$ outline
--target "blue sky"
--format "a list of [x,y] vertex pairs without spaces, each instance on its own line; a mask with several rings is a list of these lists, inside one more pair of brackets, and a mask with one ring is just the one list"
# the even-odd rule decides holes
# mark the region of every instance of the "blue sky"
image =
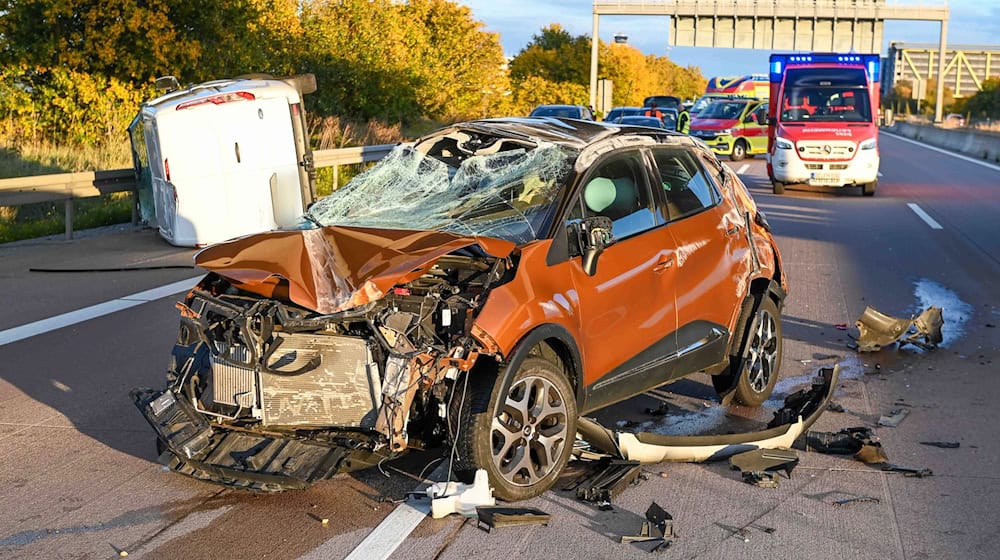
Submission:
[[[742,49],[715,49],[668,46],[669,17],[601,16],[600,34],[602,41],[611,42],[615,33],[620,32],[629,35],[629,43],[648,54],[666,55],[678,64],[700,66],[705,76],[746,74],[753,72],[766,72],[768,52]],[[548,23],[559,23],[574,35],[590,34],[592,25],[592,3],[587,0],[458,0],[471,8],[475,18],[485,23],[488,30],[499,33],[506,54],[515,55]],[[996,44],[1000,39],[1000,5],[994,5],[994,0],[950,0],[949,43],[974,44]],[[912,22],[890,21],[885,23],[883,55],[890,41],[937,42],[939,24],[935,22]],[[945,0],[923,0],[924,4],[943,4]],[[897,0],[902,4],[917,4],[921,0]]]

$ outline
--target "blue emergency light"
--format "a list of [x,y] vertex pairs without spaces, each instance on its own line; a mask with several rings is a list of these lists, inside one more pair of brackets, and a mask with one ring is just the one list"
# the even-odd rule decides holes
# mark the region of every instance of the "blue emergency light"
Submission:
[[856,66],[862,64],[866,68],[870,78],[873,82],[879,79],[880,58],[878,54],[813,53],[793,54],[776,53],[770,55],[770,66],[769,81],[774,82],[780,82],[782,78],[784,69],[791,64],[796,65],[814,63],[830,63]]

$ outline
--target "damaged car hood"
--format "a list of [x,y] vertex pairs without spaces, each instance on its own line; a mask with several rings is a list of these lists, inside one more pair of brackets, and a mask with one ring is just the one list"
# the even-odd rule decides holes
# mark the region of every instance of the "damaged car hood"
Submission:
[[515,246],[512,242],[488,237],[466,236],[440,231],[405,230],[339,226],[328,226],[316,229],[270,232],[248,236],[211,246],[198,253],[195,258],[196,265],[216,273],[235,283],[241,289],[267,297],[286,298],[299,305],[323,314],[335,313],[380,299],[394,285],[411,281],[424,273],[442,257],[457,250],[476,245],[490,256],[506,258]]

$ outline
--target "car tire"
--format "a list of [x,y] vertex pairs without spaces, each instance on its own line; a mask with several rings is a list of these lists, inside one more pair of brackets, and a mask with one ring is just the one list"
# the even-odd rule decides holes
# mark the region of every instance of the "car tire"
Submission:
[[[456,472],[462,480],[471,481],[476,469],[486,469],[495,497],[509,501],[525,500],[542,494],[553,485],[569,460],[576,434],[577,408],[574,391],[561,367],[544,358],[529,355],[520,365],[504,395],[499,394],[502,390],[502,375],[492,383],[478,383],[465,398],[469,401],[459,414],[460,422],[458,435],[455,439]],[[540,395],[549,405],[544,407],[537,399]]]
[[730,156],[730,161],[740,161],[744,159],[747,154],[746,143],[742,140],[737,140],[734,144]]
[[772,184],[772,189],[774,194],[778,195],[782,195],[785,191],[785,184],[779,181],[774,181],[773,179]]
[[862,192],[863,196],[874,196],[877,185],[877,180],[863,185],[862,186]]
[[777,304],[769,297],[765,295],[745,327],[737,332],[744,338],[739,355],[734,356],[735,361],[731,370],[737,377],[735,399],[746,406],[760,406],[770,397],[779,376],[783,349],[781,318]]

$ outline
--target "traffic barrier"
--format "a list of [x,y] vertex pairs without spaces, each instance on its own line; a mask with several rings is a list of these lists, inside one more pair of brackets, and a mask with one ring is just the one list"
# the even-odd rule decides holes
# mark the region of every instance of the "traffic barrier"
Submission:
[[[31,203],[64,201],[65,213],[66,239],[73,239],[74,200],[120,192],[130,192],[132,196],[132,224],[137,223],[137,184],[134,168],[123,169],[42,175],[4,179],[0,179],[0,206],[17,206]],[[339,165],[364,163],[376,161],[388,155],[394,144],[378,145],[313,151],[314,164],[315,168],[334,167],[335,183]]]
[[927,125],[897,121],[891,126],[886,128],[893,133],[938,147],[966,155],[992,163],[1000,163],[1000,134],[972,129],[948,129]]

